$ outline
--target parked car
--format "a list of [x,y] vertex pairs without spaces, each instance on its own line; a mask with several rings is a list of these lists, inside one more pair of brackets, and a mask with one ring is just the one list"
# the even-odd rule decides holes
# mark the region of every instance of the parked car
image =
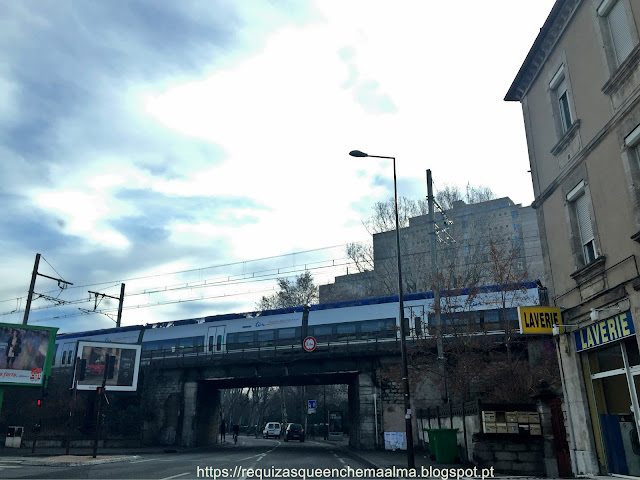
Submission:
[[263,431],[263,438],[270,438],[268,437],[279,438],[281,435],[281,424],[278,422],[268,422],[265,427]]
[[301,424],[295,423],[290,423],[287,427],[284,438],[285,443],[290,440],[299,440],[300,442],[304,442],[305,436],[304,430]]

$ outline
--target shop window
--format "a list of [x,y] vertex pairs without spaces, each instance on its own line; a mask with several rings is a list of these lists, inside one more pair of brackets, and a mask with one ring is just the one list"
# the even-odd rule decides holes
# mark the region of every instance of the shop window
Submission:
[[635,337],[628,339],[624,342],[626,349],[627,355],[627,359],[630,367],[637,366],[635,365],[640,365],[640,354],[637,341]]
[[611,346],[595,350],[589,353],[589,362],[591,375],[607,371],[620,369],[624,368],[624,363],[621,348],[619,343],[616,343]]

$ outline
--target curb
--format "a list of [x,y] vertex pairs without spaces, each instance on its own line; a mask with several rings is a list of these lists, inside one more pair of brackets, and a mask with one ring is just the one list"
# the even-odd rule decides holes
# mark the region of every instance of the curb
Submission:
[[100,464],[117,463],[141,458],[137,455],[132,456],[125,456],[102,459],[96,459],[75,461],[63,462],[56,462],[55,459],[60,457],[50,457],[42,459],[28,459],[21,463],[22,465],[33,466],[40,466],[61,467],[95,465]]

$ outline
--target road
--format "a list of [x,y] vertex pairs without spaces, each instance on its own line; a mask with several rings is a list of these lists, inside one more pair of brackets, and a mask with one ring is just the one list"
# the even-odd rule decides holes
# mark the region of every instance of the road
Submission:
[[246,469],[262,469],[264,477],[277,478],[274,474],[286,475],[290,478],[302,478],[297,475],[293,475],[291,469],[323,469],[368,468],[365,464],[349,456],[345,450],[325,442],[308,440],[303,443],[295,441],[269,440],[240,436],[237,446],[229,442],[209,449],[193,451],[188,453],[148,454],[122,462],[93,465],[69,466],[36,466],[21,464],[19,460],[3,459],[0,463],[0,478],[15,479],[41,478],[64,479],[151,479],[157,480],[223,478],[243,480],[257,478],[256,473]]

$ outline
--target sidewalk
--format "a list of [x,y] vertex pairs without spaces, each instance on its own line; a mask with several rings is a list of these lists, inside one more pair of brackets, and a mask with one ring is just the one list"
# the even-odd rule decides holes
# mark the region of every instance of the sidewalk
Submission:
[[138,459],[142,454],[161,454],[168,455],[194,449],[183,449],[156,447],[122,448],[99,448],[95,459],[92,448],[72,448],[69,455],[65,455],[65,448],[36,448],[35,453],[31,453],[31,448],[12,448],[0,447],[0,463],[17,464],[35,466],[74,466],[121,462]]
[[[406,450],[387,451],[389,450],[355,450],[349,447],[347,439],[340,441],[325,441],[325,443],[334,445],[345,451],[348,455],[358,460],[366,465],[370,468],[381,469],[393,469],[393,467],[401,469],[407,468],[408,462]],[[429,454],[423,451],[417,451],[414,455],[415,467],[418,473],[430,470],[432,474],[438,474],[432,478],[441,478],[445,475],[440,475],[439,471],[450,469],[473,469],[473,465],[453,464],[440,464],[430,459]],[[496,478],[502,480],[538,480],[545,479],[548,477],[543,477],[510,475],[497,472],[493,475],[485,478]],[[620,480],[621,477],[613,476],[594,476],[590,477],[582,477],[597,480]],[[478,468],[478,476],[463,475],[462,479],[481,479],[482,469]],[[628,478],[638,478],[636,477],[625,477]],[[453,478],[457,478],[454,474]]]

